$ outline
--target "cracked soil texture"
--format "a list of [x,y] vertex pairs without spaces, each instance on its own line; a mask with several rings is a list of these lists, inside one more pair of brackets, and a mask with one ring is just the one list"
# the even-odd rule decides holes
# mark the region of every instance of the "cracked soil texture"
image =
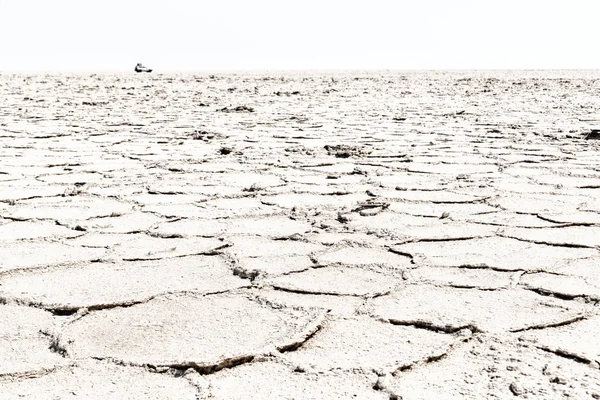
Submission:
[[600,128],[600,74],[582,71],[426,72],[187,74],[0,75],[0,339],[0,399],[349,399],[600,399],[600,141],[589,133]]

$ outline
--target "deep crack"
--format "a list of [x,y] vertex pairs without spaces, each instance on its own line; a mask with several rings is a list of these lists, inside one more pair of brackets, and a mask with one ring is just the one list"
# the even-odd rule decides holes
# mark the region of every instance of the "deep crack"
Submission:
[[511,330],[509,331],[514,333],[523,332],[533,330],[543,330],[543,329],[559,327],[568,325],[587,319],[587,315],[581,314],[566,320],[553,323],[541,324]]
[[418,329],[422,329],[439,333],[440,332],[449,334],[453,334],[461,331],[467,329],[474,333],[484,332],[475,325],[471,324],[467,324],[459,326],[445,325],[439,325],[432,322],[425,321],[421,320],[403,320],[389,319],[388,322],[394,325],[405,326],[410,326]]

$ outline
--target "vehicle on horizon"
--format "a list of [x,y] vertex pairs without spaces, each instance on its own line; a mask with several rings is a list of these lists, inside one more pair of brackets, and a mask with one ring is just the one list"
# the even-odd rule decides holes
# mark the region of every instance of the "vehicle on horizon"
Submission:
[[143,63],[137,63],[134,70],[138,73],[144,72],[148,72],[148,73],[152,72],[152,69],[146,67],[141,64]]

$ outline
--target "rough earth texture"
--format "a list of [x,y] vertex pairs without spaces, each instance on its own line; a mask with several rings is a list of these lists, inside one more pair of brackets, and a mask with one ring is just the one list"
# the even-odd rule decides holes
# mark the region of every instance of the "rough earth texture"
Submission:
[[267,399],[484,399],[600,399],[600,144],[595,133],[600,129],[599,77],[596,72],[537,72],[269,74],[225,75],[0,75],[0,340],[0,399]]

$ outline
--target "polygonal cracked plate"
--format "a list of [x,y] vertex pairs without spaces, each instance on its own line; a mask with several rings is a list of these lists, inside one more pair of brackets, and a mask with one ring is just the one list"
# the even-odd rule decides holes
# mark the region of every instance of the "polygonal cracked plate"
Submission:
[[65,327],[61,339],[69,355],[77,359],[90,357],[99,358],[112,358],[139,365],[196,367],[205,371],[211,371],[251,360],[256,355],[279,348],[297,345],[317,329],[321,317],[318,312],[299,309],[280,308],[276,309],[258,303],[243,295],[214,295],[204,296],[182,295],[170,295],[126,308],[117,308],[93,312]]
[[191,384],[182,379],[163,374],[152,373],[140,368],[119,366],[109,362],[81,361],[75,366],[61,368],[39,377],[24,379],[17,379],[3,380],[0,376],[0,397],[4,400],[40,400],[78,398],[95,399],[112,399],[135,400],[139,399],[154,400],[193,400],[197,398],[197,389]]
[[387,319],[398,324],[414,324],[431,325],[440,329],[457,330],[463,327],[489,332],[497,332],[525,330],[532,327],[549,326],[571,320],[585,312],[587,308],[583,304],[542,296],[526,290],[488,290],[453,288],[424,285],[409,285],[388,296],[373,299],[370,303],[373,315]]
[[73,310],[81,308],[103,308],[140,302],[158,294],[176,291],[191,291],[199,293],[211,293],[238,288],[249,282],[234,276],[223,260],[213,256],[192,256],[188,257],[149,261],[106,263],[94,263],[69,267],[49,268],[10,273],[0,276],[0,292],[4,297],[17,300],[27,304],[35,304],[50,309]]

